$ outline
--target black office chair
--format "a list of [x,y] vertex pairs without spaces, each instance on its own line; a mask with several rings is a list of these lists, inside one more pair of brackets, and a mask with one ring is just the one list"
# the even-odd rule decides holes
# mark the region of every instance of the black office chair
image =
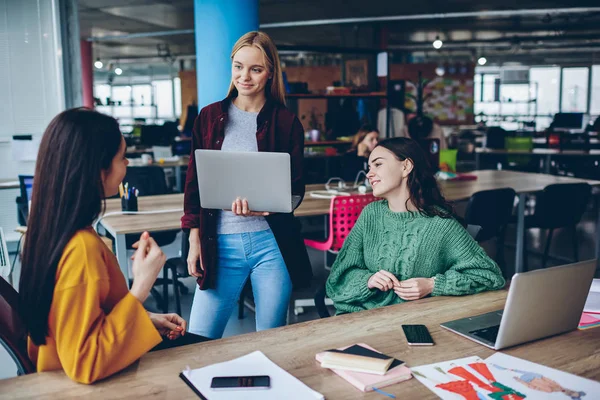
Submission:
[[27,224],[29,209],[29,202],[31,199],[31,195],[33,184],[33,176],[29,175],[18,175],[19,180],[20,194],[21,195],[16,198],[18,223],[22,226],[26,226]]
[[[577,234],[576,226],[580,221],[585,211],[591,195],[591,186],[586,183],[570,183],[566,184],[554,184],[546,186],[543,191],[537,194],[533,214],[525,216],[525,229],[536,228],[546,229],[548,232],[542,262],[542,268],[546,267],[547,260],[549,256],[549,251],[552,240],[554,230],[560,228],[570,228],[572,232],[572,239],[574,260],[579,261]],[[524,237],[524,258],[523,263],[527,271],[527,234]]]
[[[316,292],[314,296],[314,300],[316,309],[320,318],[326,318],[331,316],[327,307],[325,304],[326,290],[326,282],[323,283]],[[482,230],[482,227],[477,225],[467,225],[466,228],[467,231],[476,241],[478,236]]]
[[[175,299],[177,314],[181,316],[181,305],[179,295],[179,293],[184,294],[188,294],[188,288],[177,278],[187,277],[189,276],[187,266],[187,258],[189,250],[189,233],[183,230],[181,246],[181,255],[178,257],[171,258],[166,261],[163,271],[163,276],[160,283],[163,283],[163,293],[164,299],[168,299],[168,284],[172,282]],[[168,279],[168,270],[172,271],[171,272],[172,279]],[[163,304],[167,305],[168,301],[165,300]]]
[[[139,196],[145,196],[171,194],[166,182],[164,171],[160,166],[142,166],[140,167],[128,167],[123,182],[128,183],[129,187],[135,187],[139,192]],[[152,293],[159,305],[162,305],[163,312],[168,312],[168,284],[172,283],[175,297],[176,307],[179,313],[181,308],[179,297],[179,290],[186,294],[187,289],[176,277],[182,273],[180,265],[173,259],[169,259],[165,265],[162,278],[157,278],[156,285],[163,284],[163,293],[161,297],[154,289]],[[162,231],[158,232],[149,232],[158,245],[162,247],[173,243],[177,237],[178,231]],[[139,235],[136,234],[126,235],[126,243],[127,249],[132,249],[132,245],[139,240]],[[168,272],[170,269],[173,279],[168,279]],[[187,274],[187,265],[184,270]]]
[[474,238],[479,242],[484,242],[496,237],[496,260],[502,269],[504,266],[504,243],[506,226],[511,222],[514,201],[516,193],[513,189],[507,188],[475,192],[471,197],[468,202],[464,218],[467,225],[476,225],[481,227],[480,232]]

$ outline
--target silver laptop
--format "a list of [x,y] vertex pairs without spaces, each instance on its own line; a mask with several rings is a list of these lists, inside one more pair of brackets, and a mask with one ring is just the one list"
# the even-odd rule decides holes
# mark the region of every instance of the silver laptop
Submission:
[[515,274],[512,280],[504,310],[500,310],[477,316],[452,321],[441,324],[442,327],[490,348],[497,350],[577,329],[596,268],[596,259],[573,264]]
[[286,153],[264,152],[232,152],[216,150],[196,150],[195,155],[201,207],[209,209],[223,209],[230,210],[233,202],[237,197],[246,198],[252,211],[290,213],[300,201],[300,196],[291,196],[291,178],[290,155]]

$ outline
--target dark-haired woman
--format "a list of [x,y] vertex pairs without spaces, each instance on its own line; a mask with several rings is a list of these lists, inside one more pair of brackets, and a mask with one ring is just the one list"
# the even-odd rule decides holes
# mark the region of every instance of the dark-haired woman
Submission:
[[116,259],[91,226],[101,213],[104,198],[116,195],[129,163],[125,157],[126,146],[115,118],[85,109],[71,109],[60,114],[51,121],[43,136],[37,160],[27,236],[25,243],[19,289],[21,315],[29,335],[28,352],[38,372],[61,369],[73,380],[83,383],[91,383],[115,373],[126,367],[162,341],[162,335],[174,340],[184,334],[187,323],[177,314],[151,314],[142,305],[165,262],[165,255],[148,233],[142,234],[133,258],[133,284],[129,291]]
[[369,159],[370,170],[367,176],[373,188],[373,194],[383,200],[371,203],[363,211],[347,239],[334,264],[327,282],[327,294],[333,301],[338,313],[354,312],[419,299],[429,295],[464,295],[502,288],[505,282],[498,267],[453,217],[452,209],[440,192],[424,152],[414,140],[405,138],[395,138],[382,141],[371,153]]

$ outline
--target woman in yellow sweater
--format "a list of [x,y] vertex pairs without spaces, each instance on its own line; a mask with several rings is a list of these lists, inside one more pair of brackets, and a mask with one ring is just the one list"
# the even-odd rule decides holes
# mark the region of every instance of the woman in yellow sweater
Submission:
[[174,340],[185,333],[186,322],[177,314],[151,314],[142,307],[165,261],[165,255],[147,232],[142,235],[133,258],[133,284],[129,291],[116,259],[91,226],[101,213],[104,198],[117,194],[119,184],[124,177],[128,163],[125,157],[126,146],[116,119],[87,109],[71,109],[60,114],[51,121],[43,136],[37,159],[27,237],[25,242],[19,291],[21,313],[29,334],[28,352],[39,372],[62,369],[75,381],[89,384],[122,370],[162,341],[161,334]]

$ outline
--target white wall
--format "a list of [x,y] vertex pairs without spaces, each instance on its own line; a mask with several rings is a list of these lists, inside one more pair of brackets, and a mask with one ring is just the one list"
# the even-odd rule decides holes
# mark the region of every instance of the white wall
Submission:
[[53,0],[0,0],[0,105],[0,161],[3,165],[0,169],[0,179],[12,179],[19,173],[33,171],[33,162],[14,163],[12,159],[10,139],[15,134],[28,134],[41,135],[49,122],[55,115],[64,109],[64,101],[61,40],[59,30],[60,25],[57,2]]
[[[12,159],[11,141],[12,135],[41,135],[51,119],[65,108],[60,25],[57,0],[0,0],[0,179],[16,179],[19,174],[29,174],[33,173],[35,163],[31,161],[16,161]],[[5,227],[5,231],[11,231],[16,222],[15,191],[0,191],[0,226]]]

